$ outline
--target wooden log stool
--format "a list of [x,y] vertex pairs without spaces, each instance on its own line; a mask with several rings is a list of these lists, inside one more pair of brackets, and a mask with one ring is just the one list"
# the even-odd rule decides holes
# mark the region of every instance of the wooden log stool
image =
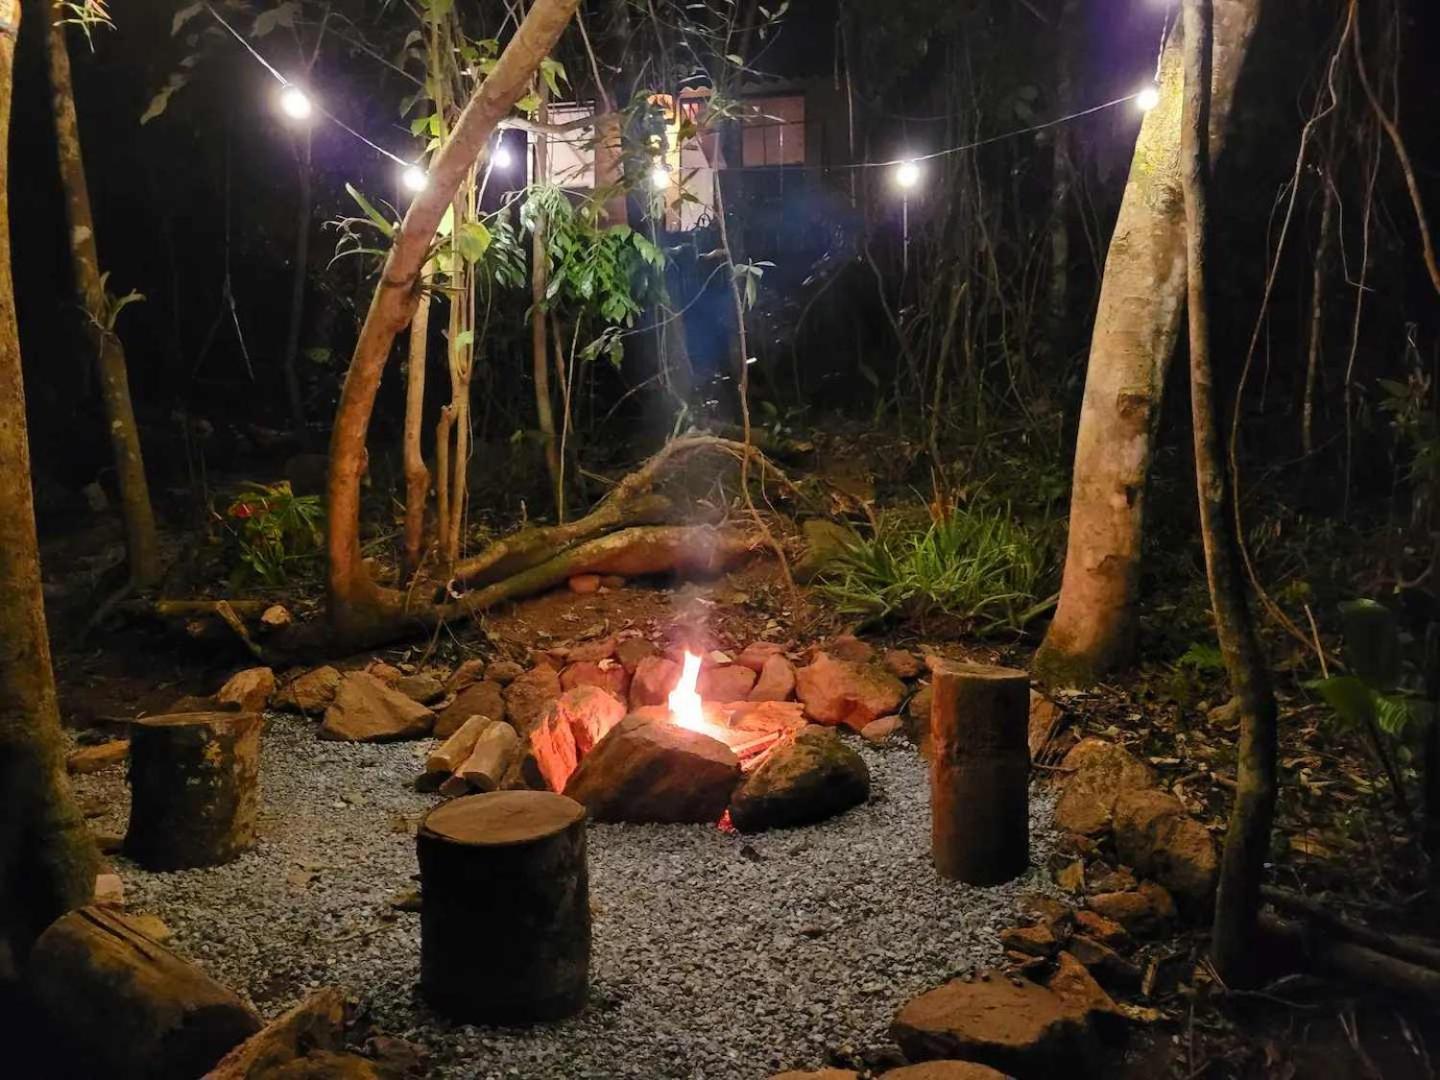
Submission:
[[427,814],[416,835],[421,879],[421,990],[432,1006],[454,1020],[478,1023],[524,1023],[561,1018],[581,1010],[587,994],[591,935],[584,807],[556,793],[519,790],[465,796],[443,804]]
[[125,853],[150,871],[215,865],[232,860],[255,845],[260,744],[263,717],[259,713],[205,712],[156,716],[136,720],[131,727],[129,776],[132,796],[129,824],[124,844]]
[[937,659],[932,660],[931,767],[932,858],[940,875],[977,885],[995,885],[1018,877],[1028,866],[1028,785],[1030,764],[1028,742],[1029,675],[1022,670]]

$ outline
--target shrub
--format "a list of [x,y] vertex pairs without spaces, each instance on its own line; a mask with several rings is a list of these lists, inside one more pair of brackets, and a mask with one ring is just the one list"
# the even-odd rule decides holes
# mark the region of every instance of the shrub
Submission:
[[287,480],[271,486],[247,483],[242,494],[231,502],[221,519],[238,566],[236,577],[243,578],[252,574],[268,585],[284,585],[296,571],[307,571],[313,568],[323,547],[324,508],[320,496],[295,496]]

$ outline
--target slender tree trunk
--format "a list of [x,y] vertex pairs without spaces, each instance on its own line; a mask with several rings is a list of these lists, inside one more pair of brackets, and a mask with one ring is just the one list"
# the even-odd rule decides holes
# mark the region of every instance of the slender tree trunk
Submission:
[[[550,375],[550,345],[544,304],[549,282],[549,262],[544,214],[537,214],[532,235],[531,299],[531,335],[532,369],[538,423],[553,494],[554,507],[558,522],[564,523],[565,507],[560,454],[554,415]],[[548,141],[542,133],[534,136],[536,183],[548,183]],[[542,86],[541,120],[545,120],[546,112],[543,104],[544,90]],[[553,345],[558,354],[562,344],[557,340]]]
[[[1322,174],[1321,181],[1324,187],[1322,213],[1318,246],[1315,254],[1312,278],[1311,311],[1307,363],[1302,406],[1302,451],[1307,458],[1314,453],[1313,419],[1320,361],[1322,352],[1328,257],[1335,233],[1335,190],[1328,177]],[[1327,160],[1333,160],[1333,156],[1327,156]]]
[[425,293],[421,298],[410,327],[407,379],[406,405],[403,439],[403,464],[406,487],[404,538],[405,575],[407,580],[414,575],[420,566],[423,552],[424,521],[430,477],[422,452],[422,430],[431,296]]
[[0,514],[0,982],[12,977],[36,937],[54,918],[89,901],[93,892],[97,858],[65,779],[58,711],[40,583],[40,572],[34,519],[24,393],[9,244],[8,153],[15,37],[20,23],[19,3],[0,4],[0,503],[6,510]]
[[418,278],[443,214],[495,128],[525,92],[536,71],[573,16],[578,0],[536,0],[485,80],[466,105],[454,129],[431,163],[428,187],[416,197],[398,231],[367,312],[344,383],[332,433],[328,493],[328,589],[331,624],[340,641],[360,640],[383,629],[403,607],[403,594],[382,592],[368,573],[361,555],[359,522],[360,488],[366,437],[379,383],[397,334],[410,322],[420,293]]
[[161,576],[160,551],[130,391],[124,349],[109,319],[109,307],[101,274],[74,102],[72,79],[61,13],[42,4],[48,41],[48,65],[61,180],[64,193],[75,287],[96,356],[101,391],[112,447],[126,532],[131,581],[142,587],[152,584]]
[[1207,270],[1210,82],[1213,34],[1213,0],[1184,0],[1185,78],[1182,181],[1186,222],[1187,296],[1193,436],[1201,533],[1217,635],[1241,718],[1236,795],[1225,843],[1213,930],[1212,953],[1219,974],[1232,984],[1249,982],[1263,866],[1269,844],[1275,799],[1276,709],[1268,672],[1250,614],[1230,505],[1230,492],[1212,380],[1206,274]]
[[304,446],[309,442],[302,394],[298,372],[298,357],[303,323],[304,305],[308,273],[310,226],[313,209],[312,181],[313,140],[312,130],[308,125],[301,136],[300,158],[298,163],[300,184],[292,277],[291,301],[283,361],[283,370],[292,428]]
[[[1184,220],[1179,161],[1182,77],[1179,34],[1173,32],[1162,57],[1159,102],[1142,123],[1121,208],[1109,249],[1095,321],[1076,446],[1066,559],[1057,613],[1035,660],[1035,671],[1049,682],[1083,684],[1129,661],[1133,651],[1145,491],[1164,385],[1179,332],[1185,281]],[[1210,134],[1212,148],[1219,153],[1237,79],[1259,16],[1260,0],[1218,0]]]
[[[1070,207],[1074,173],[1068,127],[1062,124],[1053,129],[1053,178],[1051,195],[1050,250],[1051,266],[1048,301],[1049,313],[1049,347],[1059,355],[1068,355],[1070,290]],[[1072,88],[1069,33],[1078,11],[1078,0],[1064,0],[1060,12],[1057,32],[1059,73],[1056,101],[1060,115],[1068,115],[1072,108]]]

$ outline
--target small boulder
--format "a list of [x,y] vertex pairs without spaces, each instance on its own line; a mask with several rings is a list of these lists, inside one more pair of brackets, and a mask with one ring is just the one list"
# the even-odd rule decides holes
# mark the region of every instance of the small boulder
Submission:
[[485,666],[483,674],[484,679],[498,683],[502,686],[507,686],[525,672],[525,668],[515,661],[502,659],[492,661]]
[[270,631],[276,631],[287,627],[293,623],[293,616],[287,608],[279,604],[273,604],[265,609],[260,618],[261,626]]
[[523,737],[544,716],[552,702],[559,697],[562,691],[557,670],[546,666],[539,666],[519,676],[504,688],[504,700],[507,719]]
[[649,656],[639,661],[632,680],[629,693],[629,702],[632,708],[663,705],[667,703],[669,693],[675,689],[681,673],[680,665],[669,659],[659,656]]
[[572,593],[584,595],[597,592],[601,584],[601,577],[597,574],[583,574],[572,577],[568,580],[569,589]]
[[1042,923],[1030,926],[1009,928],[1001,932],[1000,939],[1003,948],[1029,956],[1047,957],[1055,953],[1059,944],[1050,927]]
[[773,657],[784,655],[785,650],[783,645],[770,642],[755,642],[745,647],[735,659],[736,663],[749,668],[758,674],[762,673],[766,663]]
[[1074,914],[1077,931],[1113,949],[1129,948],[1130,943],[1129,935],[1120,924],[1092,910],[1081,909]]
[[901,718],[897,715],[891,715],[876,719],[865,726],[860,732],[861,737],[873,744],[880,745],[886,743],[902,726]]
[[[759,672],[759,676],[748,695],[748,701],[786,701],[793,696],[796,684],[796,675],[794,667],[784,655],[778,653],[767,658]],[[738,665],[745,669],[749,665]]]
[[1136,965],[1119,954],[1115,949],[1084,934],[1076,933],[1067,941],[1067,951],[1086,967],[1101,986],[1124,990],[1134,989],[1141,982],[1141,972]]
[[835,659],[855,663],[869,663],[875,659],[875,649],[870,645],[850,633],[835,638],[824,647],[824,651]]
[[335,667],[326,665],[304,672],[288,681],[276,693],[274,703],[276,707],[311,715],[322,714],[334,699],[341,681],[341,674]]
[[445,692],[441,681],[427,672],[402,677],[395,685],[395,689],[415,701],[425,705],[433,704],[443,697]]
[[530,731],[529,744],[536,766],[549,789],[557,792],[564,791],[581,758],[590,752],[625,716],[625,708],[617,698],[600,688],[586,685],[566,691],[552,705],[544,719]]
[[898,678],[905,679],[913,679],[918,677],[924,669],[920,659],[907,650],[895,649],[889,649],[883,655],[882,662],[887,669]]
[[730,713],[728,723],[731,728],[740,731],[794,733],[808,725],[803,714],[803,706],[798,702],[765,701],[737,703]]
[[379,660],[372,660],[364,670],[390,687],[395,687],[403,677],[403,672],[393,665]]
[[263,712],[276,687],[276,679],[271,668],[262,666],[242,670],[231,676],[214,696],[217,703],[224,704],[232,702],[237,703],[241,712]]
[[586,642],[574,646],[569,650],[567,658],[570,663],[597,662],[614,658],[617,646],[617,639],[612,635],[607,637]]
[[464,660],[445,681],[442,688],[446,694],[456,693],[486,677],[487,665],[484,660],[477,658]]
[[83,746],[69,753],[66,759],[67,772],[80,775],[91,774],[124,762],[128,756],[129,740],[117,739],[90,746]]
[[1111,827],[1115,802],[1123,792],[1155,786],[1155,774],[1150,767],[1116,744],[1096,738],[1086,738],[1072,749],[1061,762],[1061,769],[1070,772],[1056,806],[1055,819],[1057,827],[1089,836],[1099,835]]
[[561,689],[567,691],[580,686],[592,686],[606,691],[622,702],[627,700],[632,677],[618,661],[607,658],[599,661],[589,660],[571,663],[560,674]]
[[1164,885],[1191,909],[1204,909],[1209,903],[1217,882],[1219,857],[1216,844],[1209,831],[1188,813],[1177,798],[1159,790],[1124,791],[1115,802],[1113,827],[1117,854],[1121,860]]
[[739,761],[727,745],[704,734],[640,715],[628,716],[612,729],[581,762],[563,793],[586,806],[594,820],[669,823],[714,823],[720,819],[741,776]]
[[649,657],[657,656],[659,652],[658,647],[648,640],[641,637],[631,637],[619,642],[615,649],[615,657],[632,677],[641,662]]
[[319,736],[323,739],[358,742],[379,742],[418,738],[429,735],[436,721],[433,713],[366,672],[353,672],[343,677],[331,705],[326,709]]
[[748,668],[737,664],[723,664],[702,669],[697,680],[697,690],[702,700],[722,702],[744,701],[756,683],[756,674]]
[[346,1011],[343,993],[336,988],[325,988],[314,992],[226,1054],[203,1080],[259,1080],[314,1051],[334,1051],[344,1044]]
[[805,704],[807,716],[819,723],[831,725],[843,724],[858,732],[871,721],[894,712],[905,696],[905,685],[880,666],[833,659],[826,653],[820,652],[811,664],[797,671],[797,697]]
[[471,684],[459,692],[451,703],[438,714],[434,727],[434,735],[438,738],[447,738],[455,733],[471,716],[480,715],[498,721],[504,720],[506,715],[505,694],[499,683],[481,681]]
[[1167,890],[1147,881],[1137,891],[1098,894],[1088,898],[1087,903],[1091,910],[1120,925],[1131,935],[1142,936],[1162,931],[1174,920],[1176,913],[1173,901]]
[[892,1069],[881,1074],[882,1080],[1007,1080],[1006,1074],[979,1063],[956,1060],[935,1060]]
[[731,822],[742,832],[754,832],[771,828],[812,823],[832,817],[868,800],[871,776],[863,759],[841,741],[833,730],[810,725],[774,749],[761,764],[745,777],[730,803]]

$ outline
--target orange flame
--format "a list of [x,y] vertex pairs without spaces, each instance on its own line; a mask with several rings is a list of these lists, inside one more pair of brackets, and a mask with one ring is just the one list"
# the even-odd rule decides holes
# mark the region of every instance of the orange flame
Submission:
[[668,696],[667,702],[673,721],[678,725],[689,729],[708,733],[711,726],[704,718],[701,699],[696,689],[702,660],[700,656],[686,650],[684,657],[681,676],[675,688]]

